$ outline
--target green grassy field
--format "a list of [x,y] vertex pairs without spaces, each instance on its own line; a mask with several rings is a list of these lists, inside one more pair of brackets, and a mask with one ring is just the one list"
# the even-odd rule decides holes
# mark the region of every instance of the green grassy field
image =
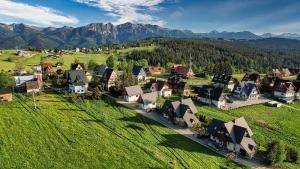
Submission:
[[[205,115],[210,118],[215,118],[227,121],[234,119],[234,118],[244,116],[254,133],[253,137],[257,143],[261,146],[265,148],[268,143],[276,139],[280,139],[293,146],[300,152],[300,132],[299,128],[300,116],[300,111],[294,110],[287,107],[275,108],[264,105],[256,105],[244,107],[238,109],[227,111],[222,111],[210,106],[199,104],[197,104],[198,109],[200,114]],[[290,168],[300,168],[300,165],[293,165],[286,163],[284,165]],[[297,102],[292,106],[300,108],[300,102]]]
[[13,102],[0,104],[0,168],[206,168],[244,168],[223,157],[216,154],[194,142],[155,122],[143,117],[128,109],[110,102],[100,100],[98,101],[89,101],[79,104],[69,103],[66,99],[61,96],[53,94],[43,94],[36,97],[38,110],[34,111],[31,98],[20,95],[14,98]]
[[[44,54],[39,52],[28,52],[33,56],[30,58],[22,58],[15,55],[15,50],[5,50],[0,56],[0,69],[7,70],[12,70],[15,68],[15,64],[16,62],[20,62],[24,64],[25,65],[27,70],[29,70],[32,66],[40,63],[41,59],[42,56],[46,56],[48,54]],[[79,52],[78,53],[72,52],[66,52],[62,57],[62,59],[64,63],[63,68],[68,69],[71,63],[73,63],[75,59],[79,59],[78,60],[86,65],[88,64],[89,60],[93,59],[93,60],[99,64],[104,64],[108,56],[107,54],[87,54]],[[46,62],[54,64],[61,60],[60,59],[56,59],[53,57],[49,57],[44,61]],[[13,60],[11,61],[6,60],[9,58]]]

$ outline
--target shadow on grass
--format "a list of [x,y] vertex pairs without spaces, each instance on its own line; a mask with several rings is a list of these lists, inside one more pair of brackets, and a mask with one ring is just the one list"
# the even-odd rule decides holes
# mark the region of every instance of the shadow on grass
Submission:
[[62,108],[57,110],[66,111],[79,111],[84,112],[84,110],[79,109],[75,109],[69,108],[71,109],[66,108]]
[[161,127],[165,127],[159,123],[154,121],[147,118],[142,115],[138,114],[134,115],[136,116],[132,116],[124,117],[117,120],[128,122],[132,122],[139,123],[146,125],[150,125],[154,126],[153,125]]
[[163,136],[165,140],[159,143],[160,146],[168,147],[174,149],[178,149],[183,150],[189,152],[195,152],[213,156],[222,157],[224,157],[203,146],[179,134],[165,134],[161,135]]
[[132,129],[140,131],[144,131],[144,128],[141,127],[133,124],[129,124],[125,127]]

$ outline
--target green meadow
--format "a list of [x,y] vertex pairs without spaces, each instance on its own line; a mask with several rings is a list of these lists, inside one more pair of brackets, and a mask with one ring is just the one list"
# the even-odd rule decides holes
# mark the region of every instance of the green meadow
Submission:
[[54,94],[42,94],[36,97],[37,105],[37,109],[34,110],[32,97],[16,94],[13,102],[0,104],[0,168],[201,168],[205,169],[226,168],[245,168],[222,156],[218,155],[196,143],[155,122],[144,117],[133,111],[108,100],[86,101],[83,103],[70,103],[62,96]]

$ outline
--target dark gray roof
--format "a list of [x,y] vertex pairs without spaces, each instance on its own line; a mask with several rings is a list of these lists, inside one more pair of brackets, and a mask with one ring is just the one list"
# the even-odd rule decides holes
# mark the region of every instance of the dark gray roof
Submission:
[[165,102],[161,110],[162,113],[166,111],[168,108],[172,108],[177,117],[182,118],[188,109],[190,109],[191,110],[193,114],[197,113],[198,111],[193,102],[189,97],[188,99],[184,99],[180,101],[175,101],[171,102],[170,100],[165,101]]
[[217,132],[223,127],[224,127],[225,122],[221,120],[215,119],[213,119],[209,125],[208,129],[208,133],[212,135],[213,135]]
[[135,85],[137,86],[133,86],[125,87],[126,94],[129,96],[139,95],[143,94],[143,91],[139,85]]
[[212,80],[213,83],[219,83],[223,84],[228,85],[231,80],[233,80],[232,76],[228,75],[223,75],[225,74],[221,75],[215,74]]
[[103,65],[99,65],[95,67],[94,72],[97,73],[101,74],[105,73],[105,72],[108,67],[106,65],[102,64]]
[[246,95],[248,97],[251,93],[254,90],[258,90],[257,87],[254,82],[248,81],[242,81],[244,82],[237,83],[234,87],[233,92],[234,92],[240,89],[241,92],[239,93],[242,95]]
[[107,83],[109,80],[114,70],[110,68],[107,68],[104,73],[101,79],[102,84],[103,83]]
[[79,64],[81,66],[83,70],[85,70],[84,63],[72,63],[71,66],[71,70],[76,70],[76,69],[78,66]]
[[257,82],[255,81],[260,80],[260,76],[259,73],[255,72],[247,72],[244,76],[242,80],[243,81],[250,81]]
[[69,70],[71,71],[67,71],[66,77],[67,81],[69,84],[78,85],[83,85],[87,83],[88,83],[88,81],[84,70]]
[[212,86],[213,85],[200,85],[202,86],[197,86],[195,89],[195,91],[198,95],[199,97],[215,100],[217,101],[222,99],[222,96],[224,96],[224,88]]
[[0,94],[11,94],[12,92],[12,90],[10,89],[0,89]]
[[138,76],[142,70],[143,72],[144,70],[142,66],[134,66],[132,70],[133,75]]

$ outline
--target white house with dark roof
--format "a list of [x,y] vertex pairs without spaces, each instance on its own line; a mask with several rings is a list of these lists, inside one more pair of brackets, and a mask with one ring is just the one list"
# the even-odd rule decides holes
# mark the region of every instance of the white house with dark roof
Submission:
[[66,76],[66,80],[68,84],[68,88],[69,92],[74,92],[79,94],[86,93],[88,88],[88,81],[84,70],[71,70],[67,72]]
[[139,104],[139,108],[146,110],[148,110],[156,108],[157,106],[156,101],[157,103],[158,93],[156,92],[151,92],[153,93],[148,93],[140,95],[140,96],[138,100]]
[[252,100],[257,99],[261,96],[260,95],[259,91],[255,83],[250,81],[242,81],[244,82],[237,83],[234,88],[232,92],[234,97],[235,97],[241,100],[247,100],[251,99]]
[[145,80],[147,75],[143,67],[141,66],[134,66],[132,70],[133,75],[136,77],[138,81],[144,81]]
[[198,113],[198,111],[190,97],[189,99],[184,99],[180,101],[175,101],[173,102],[169,100],[166,100],[163,106],[160,111],[163,115],[166,118],[173,123],[183,127],[192,127],[194,123],[198,123],[199,121],[197,117],[196,118],[196,113]]
[[211,140],[217,144],[223,149],[225,149],[231,152],[234,152],[242,156],[248,157],[251,158],[254,156],[257,151],[257,146],[255,142],[251,137],[253,136],[253,133],[249,126],[244,118],[245,117],[240,117],[229,122],[225,122],[220,120],[214,119],[212,121],[209,126],[208,131]]
[[221,75],[215,74],[213,77],[212,81],[212,85],[219,88],[227,88],[231,91],[233,90],[235,83],[235,82],[232,76],[228,75],[223,75],[225,74]]
[[198,94],[197,99],[200,102],[211,105],[211,104],[216,106],[218,108],[222,108],[226,106],[226,95],[224,92],[224,88],[220,87],[216,87],[211,85],[200,85],[202,86],[198,86],[195,88],[195,92]]
[[138,85],[135,86],[133,86],[125,87],[124,96],[125,101],[130,102],[137,102],[141,94],[142,96],[143,92],[142,88]]

